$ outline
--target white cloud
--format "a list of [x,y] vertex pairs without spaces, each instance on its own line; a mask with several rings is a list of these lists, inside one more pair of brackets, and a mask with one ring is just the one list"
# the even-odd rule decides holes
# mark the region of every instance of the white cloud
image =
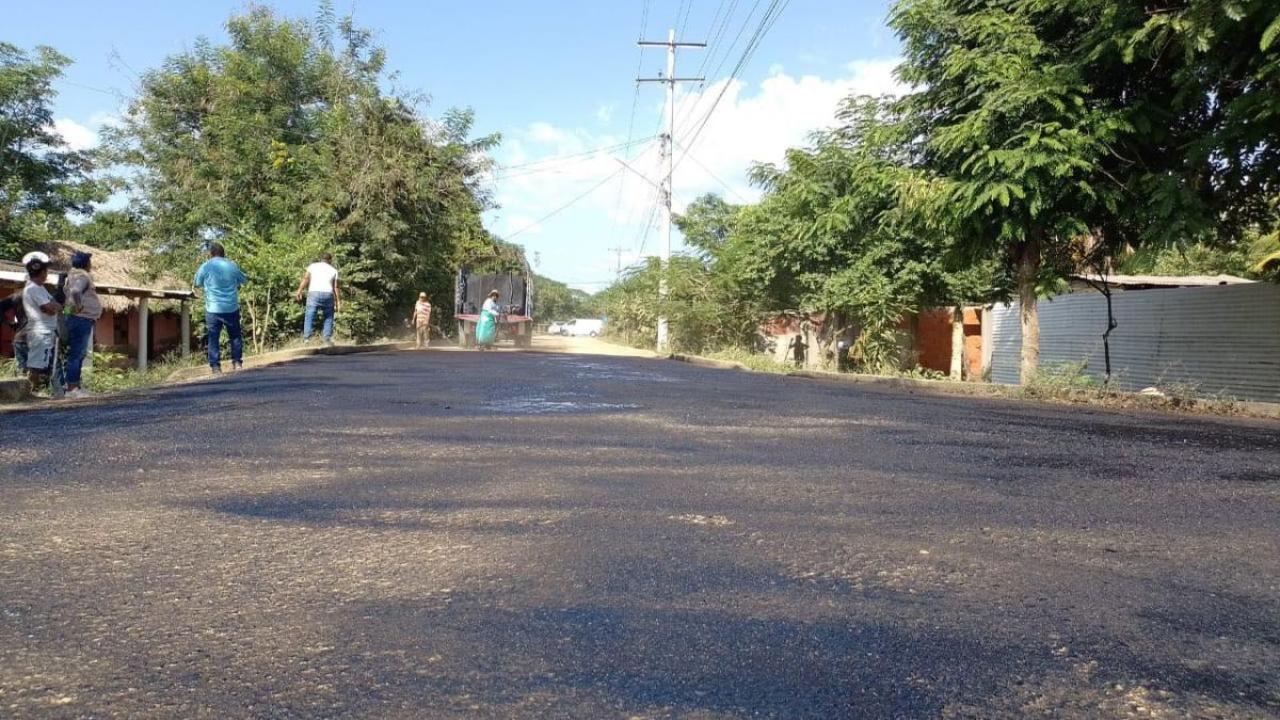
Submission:
[[68,118],[61,118],[54,121],[54,129],[61,137],[69,149],[77,151],[91,148],[98,144],[98,137],[96,132]]
[[607,125],[611,123],[614,111],[614,105],[601,105],[596,112],[596,119],[603,125]]
[[548,123],[544,122],[535,122],[530,127],[528,131],[528,136],[535,142],[547,144],[562,144],[570,137],[568,133],[555,127]]
[[100,129],[104,127],[119,127],[123,125],[123,119],[119,114],[112,112],[96,112],[89,117],[89,124]]
[[[839,76],[790,75],[779,66],[758,84],[724,80],[676,95],[676,159],[680,160],[692,142],[692,151],[676,168],[674,202],[677,213],[703,193],[716,192],[732,202],[756,201],[760,194],[746,179],[753,162],[782,162],[786,149],[806,144],[812,132],[831,126],[840,101],[854,94],[880,95],[901,93],[904,88],[893,76],[897,58],[852,61],[842,66]],[[495,182],[506,220],[496,224],[509,234],[530,224],[533,219],[564,205],[609,176],[610,181],[546,223],[554,232],[539,227],[523,232],[517,241],[540,251],[549,276],[573,281],[612,276],[616,260],[607,248],[630,246],[623,266],[637,262],[641,233],[650,220],[657,194],[650,183],[630,171],[619,172],[618,156],[655,183],[662,176],[656,140],[646,145],[548,162],[499,173]],[[620,144],[624,137],[540,122],[510,133],[502,159],[506,165],[534,162]],[[636,137],[653,125],[642,111],[636,121]],[[658,239],[650,233],[644,254],[654,253]],[[658,104],[646,109],[655,120],[665,110]]]

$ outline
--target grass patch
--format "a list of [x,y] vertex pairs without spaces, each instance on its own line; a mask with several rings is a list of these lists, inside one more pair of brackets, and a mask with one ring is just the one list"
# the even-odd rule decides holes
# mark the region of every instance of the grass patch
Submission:
[[1019,387],[1019,395],[1030,399],[1051,400],[1084,401],[1104,399],[1107,394],[1106,389],[1092,376],[1086,373],[1087,362],[1044,364],[1038,370],[1030,382]]
[[148,370],[138,371],[135,366],[135,360],[116,353],[104,352],[93,352],[93,368],[84,371],[84,386],[91,392],[101,394],[118,392],[143,387],[157,385],[163,382],[176,370],[201,365],[204,361],[204,357],[195,353],[183,360],[178,353],[173,353],[148,364]]
[[703,356],[713,359],[740,363],[752,371],[784,374],[795,370],[794,366],[777,362],[770,356],[738,348],[728,348],[712,352]]
[[1089,404],[1122,409],[1141,409],[1225,415],[1239,414],[1241,408],[1237,400],[1229,395],[1207,393],[1195,384],[1183,382],[1160,382],[1148,391],[1140,393],[1119,390],[1113,385],[1109,387],[1087,372],[1088,362],[1043,365],[1030,383],[1018,387],[1014,392],[1015,396],[1034,400]]

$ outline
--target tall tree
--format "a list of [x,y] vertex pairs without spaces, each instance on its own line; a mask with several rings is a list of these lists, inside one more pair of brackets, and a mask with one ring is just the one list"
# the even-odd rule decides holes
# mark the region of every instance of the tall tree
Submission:
[[1045,254],[1057,254],[1089,229],[1089,221],[1102,208],[1114,211],[1122,189],[1103,172],[1110,146],[1129,127],[1120,111],[1086,102],[1090,88],[1073,58],[1046,40],[1033,9],[1036,3],[1022,0],[900,0],[892,11],[890,23],[904,42],[904,61],[898,72],[916,90],[902,99],[902,110],[915,124],[914,135],[922,138],[922,162],[948,180],[962,241],[980,251],[1004,252],[1015,267],[1022,325],[1022,376],[1025,381],[1035,374],[1039,356],[1039,329],[1036,305]]
[[348,19],[337,20],[326,4],[315,21],[285,19],[257,6],[227,21],[228,44],[219,46],[203,40],[147,74],[121,128],[109,138],[117,162],[142,170],[133,180],[134,196],[162,259],[181,270],[194,265],[206,240],[217,238],[249,262],[246,292],[266,313],[251,319],[276,337],[296,323],[297,306],[275,301],[280,258],[294,258],[298,275],[309,253],[322,248],[333,252],[347,284],[340,324],[355,337],[377,334],[402,315],[418,291],[428,291],[437,301],[450,297],[453,273],[461,259],[492,243],[479,218],[489,200],[480,186],[487,151],[498,138],[469,139],[473,121],[470,111],[450,111],[438,120],[421,115],[419,97],[388,94],[385,52]]
[[63,227],[67,211],[89,212],[91,200],[104,199],[101,188],[89,179],[90,159],[86,153],[70,150],[55,129],[51,108],[55,95],[53,85],[71,60],[47,47],[39,47],[31,54],[11,44],[0,42],[0,256],[10,256],[47,237],[48,226]]

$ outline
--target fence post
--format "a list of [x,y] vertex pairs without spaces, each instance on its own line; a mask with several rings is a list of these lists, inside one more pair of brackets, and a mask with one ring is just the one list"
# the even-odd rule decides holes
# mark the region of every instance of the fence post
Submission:
[[182,300],[180,307],[181,356],[184,360],[189,358],[191,347],[190,304],[189,300]]
[[139,371],[146,371],[148,366],[149,328],[149,298],[143,296],[139,301],[139,313],[138,317],[139,321],[137,367]]

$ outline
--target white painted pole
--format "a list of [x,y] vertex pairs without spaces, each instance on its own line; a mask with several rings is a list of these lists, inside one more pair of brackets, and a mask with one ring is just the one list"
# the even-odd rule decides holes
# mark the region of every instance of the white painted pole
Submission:
[[181,338],[180,345],[181,349],[180,353],[183,360],[187,359],[190,355],[191,344],[190,339],[191,332],[190,325],[190,302],[184,299],[181,303],[180,330]]
[[146,371],[148,366],[149,326],[149,298],[144,297],[139,299],[139,312],[138,319],[139,323],[138,340],[137,367],[139,371]]
[[657,349],[660,353],[669,351],[669,322],[665,312],[665,306],[668,295],[668,274],[670,270],[670,260],[672,240],[672,211],[674,138],[675,122],[675,99],[676,77],[675,73],[676,53],[675,32],[674,28],[669,30],[667,50],[667,87],[666,98],[668,114],[668,129],[662,141],[665,169],[665,178],[663,184],[662,242],[660,256],[659,300],[660,312],[657,323]]

